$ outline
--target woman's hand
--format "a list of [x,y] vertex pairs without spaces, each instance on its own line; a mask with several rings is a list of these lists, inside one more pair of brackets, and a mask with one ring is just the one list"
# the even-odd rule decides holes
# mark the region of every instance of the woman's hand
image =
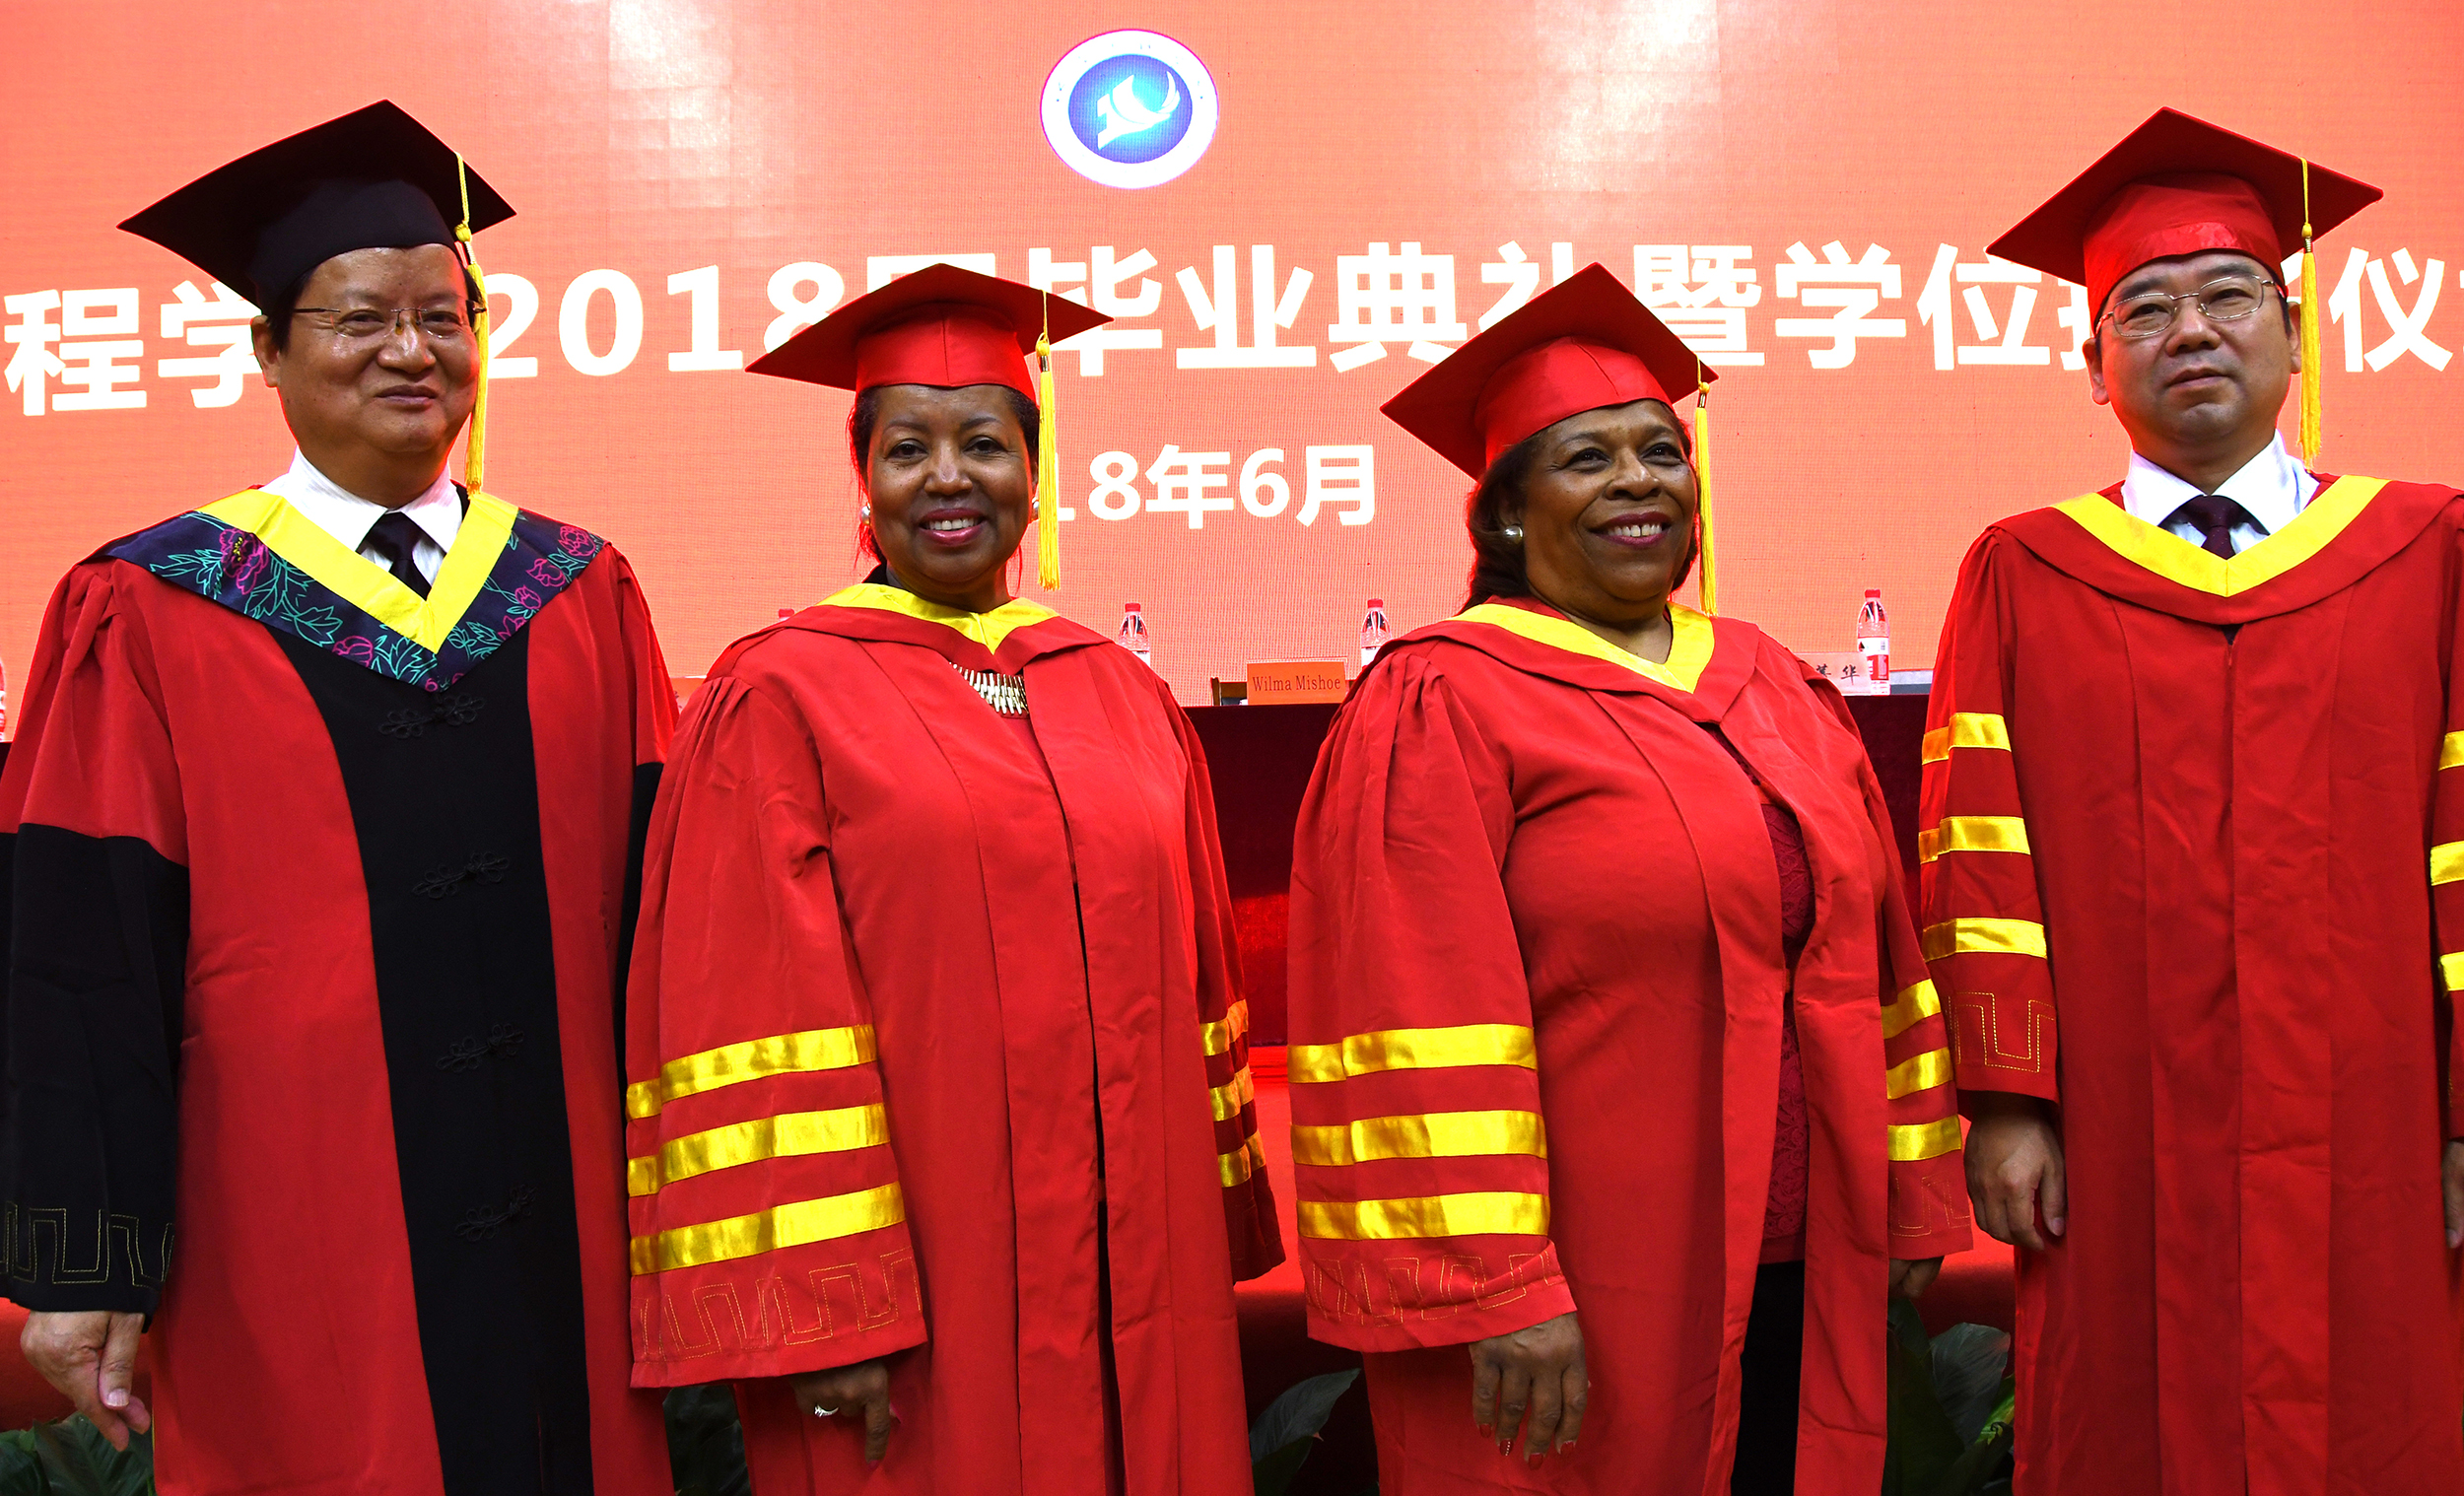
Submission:
[[1575,1314],[1569,1313],[1523,1329],[1477,1341],[1469,1348],[1473,1369],[1472,1411],[1482,1436],[1495,1436],[1500,1454],[1512,1454],[1518,1428],[1525,1424],[1528,1409],[1527,1461],[1536,1466],[1544,1455],[1572,1449],[1582,1421],[1588,1393],[1583,1341]]
[[130,1389],[134,1363],[145,1322],[142,1314],[114,1312],[31,1313],[21,1336],[21,1349],[26,1361],[75,1403],[75,1410],[86,1417],[117,1450],[126,1451],[131,1433],[144,1434],[151,1430],[151,1414]]
[[[1965,1145],[1965,1171],[1977,1225],[1999,1241],[2040,1253],[2048,1249],[2046,1234],[2059,1239],[2066,1227],[2067,1193],[2062,1146],[2043,1103],[2035,1098],[2017,1094],[1987,1093],[1966,1098],[1973,1115]],[[2044,1219],[2045,1233],[2035,1229],[2039,1211]]]
[[800,1407],[816,1417],[861,1418],[864,1430],[864,1460],[871,1464],[883,1460],[895,1418],[889,1398],[890,1375],[885,1361],[877,1359],[792,1378],[790,1384]]
[[1890,1293],[1913,1301],[1921,1296],[1935,1280],[1941,1269],[1943,1258],[1910,1260],[1896,1259],[1890,1260]]

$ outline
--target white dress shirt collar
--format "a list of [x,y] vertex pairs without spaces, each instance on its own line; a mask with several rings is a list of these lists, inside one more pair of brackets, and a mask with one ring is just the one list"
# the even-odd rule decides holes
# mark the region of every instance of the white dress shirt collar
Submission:
[[[296,450],[290,468],[278,478],[262,485],[354,552],[364,551],[371,528],[388,510],[382,506],[345,491]],[[438,566],[451,547],[463,518],[463,507],[447,472],[441,472],[435,484],[399,510],[417,524],[425,536],[413,557],[421,572],[433,580]]]
[[[2304,508],[2316,492],[2317,481],[2288,453],[2279,432],[2267,446],[2213,492],[2238,504],[2264,528],[2247,540],[2242,536],[2248,525],[2235,530],[2236,550],[2244,548],[2259,536],[2276,534]],[[2201,490],[2133,451],[2121,491],[2123,506],[2132,515],[2160,528],[2183,503],[2201,496]]]

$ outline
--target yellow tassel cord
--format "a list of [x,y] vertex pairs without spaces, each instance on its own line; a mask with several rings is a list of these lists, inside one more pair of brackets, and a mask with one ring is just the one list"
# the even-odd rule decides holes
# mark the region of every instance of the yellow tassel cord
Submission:
[[2316,261],[2312,245],[2307,164],[2305,158],[2301,164],[2303,199],[2302,253],[2298,330],[2301,366],[2299,395],[2299,442],[2305,466],[2314,468],[2322,442],[2321,361]]
[[1717,614],[1717,600],[1711,498],[1710,424],[1708,413],[1708,381],[1701,376],[1701,364],[1697,361],[1698,384],[1696,409],[1693,415],[1694,465],[1697,478],[1699,554],[1698,558],[1700,610],[1707,615]]
[[466,166],[457,152],[457,175],[459,179],[462,215],[455,234],[472,287],[477,309],[472,320],[477,349],[476,391],[467,430],[464,484],[470,491],[479,492],[483,486],[486,422],[488,402],[491,323],[485,278],[473,252]]
[[1060,586],[1060,552],[1059,529],[1061,506],[1055,390],[1048,314],[1037,341],[1039,425],[1039,468],[1037,488],[1039,504],[1038,568],[1039,585],[1048,592]]

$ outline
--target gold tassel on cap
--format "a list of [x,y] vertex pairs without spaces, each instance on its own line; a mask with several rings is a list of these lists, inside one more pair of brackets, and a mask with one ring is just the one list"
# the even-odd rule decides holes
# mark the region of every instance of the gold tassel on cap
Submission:
[[2298,323],[2300,370],[2299,404],[2299,441],[2304,466],[2314,468],[2322,442],[2321,360],[2318,312],[2318,283],[2310,218],[2308,166],[2305,158],[2301,162],[2303,200],[2302,254]]
[[460,185],[462,217],[454,232],[472,287],[477,308],[472,320],[477,350],[477,388],[468,425],[464,485],[475,493],[483,487],[486,421],[488,401],[491,324],[485,278],[473,252],[466,167],[461,156],[456,152],[457,174]]
[[1057,589],[1060,583],[1060,556],[1059,527],[1061,512],[1055,389],[1047,308],[1045,325],[1037,340],[1039,427],[1039,468],[1037,490],[1039,498],[1038,574],[1040,586],[1047,591]]
[[1710,424],[1708,413],[1708,381],[1702,375],[1702,366],[1697,358],[1697,404],[1693,417],[1694,466],[1697,478],[1699,556],[1699,598],[1702,612],[1707,615],[1717,614],[1711,498]]

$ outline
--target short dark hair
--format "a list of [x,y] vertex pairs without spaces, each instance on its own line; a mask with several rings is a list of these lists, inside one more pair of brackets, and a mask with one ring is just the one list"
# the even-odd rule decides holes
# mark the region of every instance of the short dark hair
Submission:
[[305,276],[261,306],[260,310],[266,319],[271,343],[277,352],[288,352],[295,311],[307,280]]
[[[1540,432],[1499,452],[1466,500],[1466,521],[1473,552],[1465,607],[1502,598],[1519,598],[1532,596],[1523,540],[1505,534],[1508,507],[1521,501],[1523,488],[1539,455]],[[1688,548],[1672,584],[1672,589],[1687,580],[1698,551],[1698,539],[1689,537]],[[1679,422],[1678,436],[1690,461],[1691,435]]]
[[[878,385],[859,391],[851,409],[848,420],[851,459],[860,494],[864,490],[866,479],[866,455],[878,422],[881,390],[887,386]],[[997,385],[1020,427],[1031,470],[1039,464],[1040,408],[1023,393],[1007,385]],[[873,561],[881,560],[868,524],[858,519],[857,554]]]

